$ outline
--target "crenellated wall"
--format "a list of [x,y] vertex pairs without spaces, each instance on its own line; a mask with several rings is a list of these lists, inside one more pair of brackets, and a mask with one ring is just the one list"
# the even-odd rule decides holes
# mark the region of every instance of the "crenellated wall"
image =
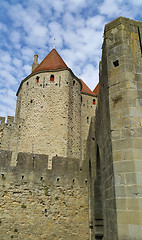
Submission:
[[11,159],[12,153],[9,151],[0,150],[0,189],[1,193],[0,198],[0,239],[7,240],[7,239],[16,238],[20,240],[34,239],[41,240],[45,239],[56,240],[60,239],[78,240],[80,237],[85,240],[89,238],[88,207],[88,187],[87,168],[83,166],[81,170],[80,168],[78,159],[74,159],[55,157],[53,159],[53,164],[52,171],[48,169],[48,155],[36,155],[29,153],[19,153],[17,159],[17,165],[14,167],[11,166]]
[[5,122],[5,118],[4,117],[0,117],[0,149],[6,149],[4,150],[14,151],[15,147],[16,149],[17,143],[18,133],[14,119],[14,117],[12,116],[8,116],[7,118],[7,122]]

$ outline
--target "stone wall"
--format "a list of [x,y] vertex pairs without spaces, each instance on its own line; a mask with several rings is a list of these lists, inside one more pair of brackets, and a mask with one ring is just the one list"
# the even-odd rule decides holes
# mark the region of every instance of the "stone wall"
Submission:
[[48,155],[36,155],[24,153],[19,153],[18,155],[16,167],[11,167],[10,161],[11,161],[11,151],[0,151],[0,192],[1,190],[0,199],[0,239],[6,240],[11,239],[22,239],[20,240],[37,239],[62,240],[66,239],[73,240],[71,239],[77,240],[80,238],[85,240],[89,240],[88,208],[88,190],[87,169],[85,168],[80,169],[78,159],[72,159],[55,157],[53,160],[53,166],[52,170],[48,170],[47,166],[48,164]]
[[7,118],[7,122],[5,122],[5,118],[4,117],[0,117],[0,149],[10,150],[11,151],[15,150],[15,149],[17,146],[17,142],[18,134],[19,132],[14,120],[14,117],[12,116],[8,116]]
[[124,239],[135,240],[133,239],[140,240],[142,235],[142,212],[141,208],[142,204],[142,193],[141,191],[142,187],[141,183],[142,175],[142,163],[141,159],[142,153],[141,146],[142,142],[141,135],[142,127],[141,129],[142,110],[141,106],[142,90],[142,48],[141,43],[142,23],[121,17],[106,25],[105,29],[102,62],[102,73],[100,76],[100,89],[98,102],[98,106],[96,114],[96,131],[95,135],[96,145],[96,165],[99,159],[100,161],[100,166],[95,168],[101,171],[101,182],[103,195],[102,196],[103,201],[104,239],[106,240],[111,239],[120,240]]
[[[97,97],[82,93],[81,96],[81,127],[81,133],[82,149],[82,160],[84,160],[86,156],[86,147],[87,139],[89,131],[90,123],[91,123],[91,119],[95,114],[96,107],[97,103]],[[93,100],[95,100],[95,104],[93,104]]]
[[[51,159],[54,156],[75,157],[81,159],[81,87],[81,83],[73,74],[70,70],[59,71],[49,72],[49,71],[31,75],[24,80],[23,80],[18,93],[16,110],[15,121],[14,123],[14,117],[11,121],[1,125],[1,149],[12,150],[15,154],[15,158],[18,152],[28,152],[40,154],[49,154]],[[50,76],[54,74],[54,81],[50,81]],[[1,118],[3,123],[4,118]],[[16,164],[15,160],[12,162]]]

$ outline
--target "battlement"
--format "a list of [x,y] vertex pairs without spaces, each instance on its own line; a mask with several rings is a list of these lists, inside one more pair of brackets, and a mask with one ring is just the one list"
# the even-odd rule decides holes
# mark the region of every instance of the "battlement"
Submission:
[[138,27],[142,27],[142,23],[141,21],[137,21],[127,18],[122,17],[118,17],[118,18],[105,25],[105,29],[104,32],[106,32],[113,28],[114,28],[119,25],[121,24],[128,25],[132,25]]
[[[22,239],[28,239],[30,235],[37,239],[55,239],[52,234],[57,234],[61,239],[60,235],[65,239],[78,239],[78,232],[82,239],[89,239],[88,208],[88,190],[87,171],[79,168],[79,160],[77,159],[64,158],[60,157],[53,157],[52,161],[53,165],[52,170],[48,169],[49,156],[47,155],[26,153],[20,152],[17,157],[17,165],[13,167],[11,164],[12,151],[4,151],[0,151],[0,180],[1,202],[2,208],[0,209],[1,217],[1,225],[4,230],[0,234],[1,239],[8,238],[14,235],[22,236]],[[11,232],[7,232],[9,228]],[[12,229],[10,227],[12,222]]]
[[0,153],[0,171],[2,179],[3,177],[9,180],[9,182],[12,178],[14,182],[16,180],[20,181],[22,180],[28,182],[36,182],[47,181],[53,184],[65,184],[69,185],[74,184],[77,182],[81,184],[87,184],[87,169],[82,167],[80,169],[79,160],[80,159],[64,158],[56,156],[52,158],[52,169],[51,171],[48,167],[49,156],[48,155],[40,154],[24,153],[22,152],[18,153],[16,166],[11,166],[11,161],[12,153],[11,151],[1,150]]
[[0,116],[0,126],[5,124],[5,117]]
[[7,120],[6,122],[6,118],[1,116],[0,117],[0,126],[6,124],[11,125],[9,124],[14,124],[15,120],[14,116],[7,116]]
[[14,123],[14,117],[12,116],[7,116],[7,124],[11,124]]

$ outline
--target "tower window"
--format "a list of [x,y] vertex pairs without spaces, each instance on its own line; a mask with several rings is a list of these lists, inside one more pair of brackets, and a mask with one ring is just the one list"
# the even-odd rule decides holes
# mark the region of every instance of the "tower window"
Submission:
[[27,82],[27,86],[29,83],[30,82]]
[[51,75],[50,77],[50,81],[54,81],[54,75]]
[[119,65],[119,61],[117,60],[113,62],[114,67],[120,66]]
[[88,124],[89,122],[89,118],[88,116],[86,120],[87,122]]
[[59,88],[61,85],[61,76],[59,76]]
[[97,104],[96,103],[96,100],[94,98],[93,100],[93,105]]
[[73,82],[73,87],[75,84],[75,79]]
[[39,76],[36,77],[37,83],[39,83]]

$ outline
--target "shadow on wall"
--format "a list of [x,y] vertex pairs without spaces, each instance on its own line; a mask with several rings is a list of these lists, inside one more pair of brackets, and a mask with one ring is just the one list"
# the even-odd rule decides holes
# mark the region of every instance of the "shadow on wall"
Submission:
[[94,216],[95,234],[95,239],[103,239],[103,206],[103,201],[102,186],[102,182],[101,169],[100,156],[99,147],[97,144],[96,155],[96,178],[94,182]]

